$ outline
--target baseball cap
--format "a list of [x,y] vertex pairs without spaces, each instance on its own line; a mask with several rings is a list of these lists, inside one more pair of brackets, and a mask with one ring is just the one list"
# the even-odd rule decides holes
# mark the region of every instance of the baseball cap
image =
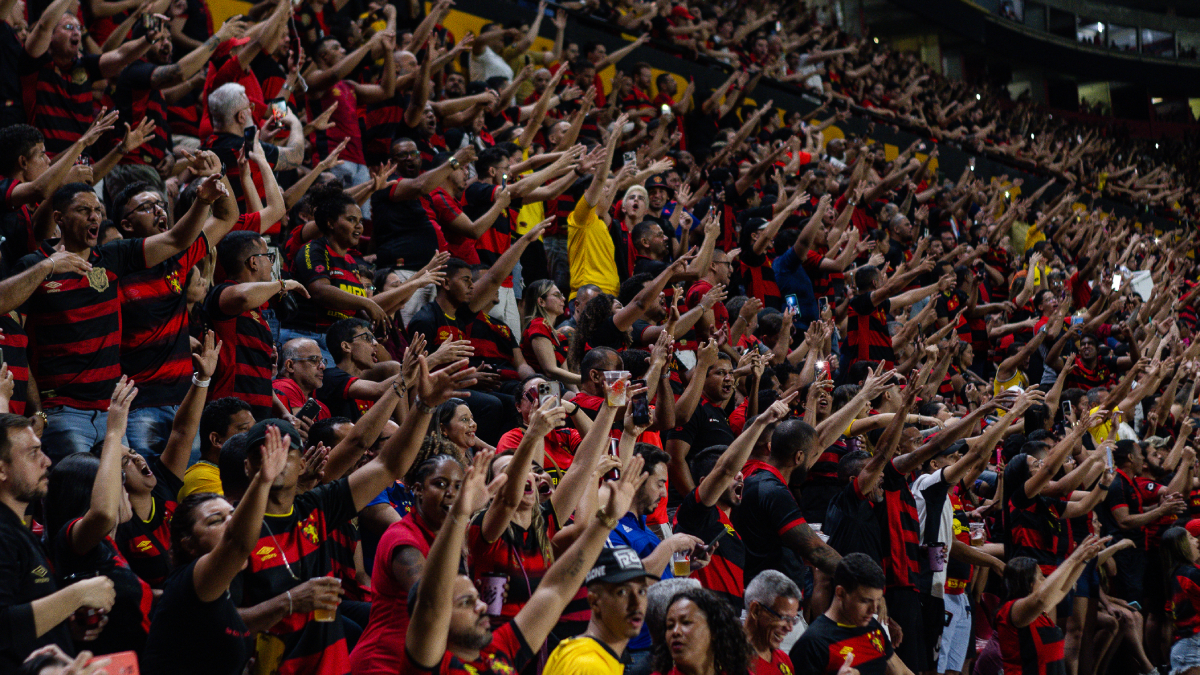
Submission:
[[1196,537],[1200,537],[1200,519],[1194,519],[1186,522],[1185,528],[1191,535]]
[[952,443],[934,456],[939,457],[945,457],[953,454],[957,452],[960,453],[966,453],[968,449],[968,443],[964,440],[959,440]]
[[291,447],[296,448],[301,448],[301,436],[292,424],[285,420],[276,418],[270,418],[258,422],[246,432],[246,447],[248,451],[256,451],[265,441],[267,427],[272,426],[278,427],[281,434],[290,437]]
[[585,585],[595,582],[618,584],[638,578],[647,577],[658,581],[659,577],[646,571],[639,556],[632,548],[625,546],[612,548],[604,548],[601,552],[596,563],[586,576]]
[[667,173],[661,173],[651,176],[646,182],[645,187],[647,190],[657,188],[664,189],[673,194],[674,190],[667,183]]

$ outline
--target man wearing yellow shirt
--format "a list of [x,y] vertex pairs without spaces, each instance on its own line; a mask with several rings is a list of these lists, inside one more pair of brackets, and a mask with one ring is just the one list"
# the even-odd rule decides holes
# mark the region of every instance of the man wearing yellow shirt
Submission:
[[607,145],[581,160],[580,171],[593,173],[592,182],[568,218],[568,255],[570,270],[570,298],[574,298],[579,287],[589,284],[597,285],[605,294],[617,295],[620,282],[614,257],[615,247],[607,226],[608,213],[616,193],[616,180],[611,187],[606,186],[621,130],[628,121],[628,115],[622,114],[611,127]]
[[650,583],[659,578],[646,571],[638,554],[630,547],[603,548],[595,565],[587,574],[585,582],[588,592],[588,601],[592,614],[586,631],[582,635],[562,641],[551,654],[542,675],[622,675],[625,667],[626,646],[631,639],[638,636],[641,631],[647,607],[647,590]]
[[255,423],[249,404],[239,398],[225,397],[208,403],[202,412],[199,427],[200,460],[185,470],[183,485],[178,495],[180,501],[192,494],[208,492],[224,494],[218,466],[218,462],[222,446],[229,437],[249,430]]

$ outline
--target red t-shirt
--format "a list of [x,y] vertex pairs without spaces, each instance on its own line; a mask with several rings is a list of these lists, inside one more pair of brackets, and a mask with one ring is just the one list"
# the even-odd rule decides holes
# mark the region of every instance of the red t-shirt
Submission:
[[[272,388],[289,410],[297,410],[306,404],[309,397],[305,396],[296,382],[288,378],[282,378],[272,381]],[[316,421],[330,418],[331,414],[327,406],[314,398],[319,406],[319,410]]]

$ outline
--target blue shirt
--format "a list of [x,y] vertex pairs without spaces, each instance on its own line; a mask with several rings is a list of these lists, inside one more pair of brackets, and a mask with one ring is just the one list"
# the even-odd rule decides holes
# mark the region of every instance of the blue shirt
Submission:
[[[606,545],[610,547],[627,546],[631,548],[643,559],[650,555],[663,540],[646,527],[646,516],[636,516],[630,512],[619,520],[617,526],[610,535]],[[650,649],[652,644],[647,625],[644,623],[640,634],[628,643],[627,649],[634,651]],[[670,563],[661,574],[661,579],[673,578]]]
[[796,253],[793,247],[789,247],[783,254],[776,257],[772,264],[775,275],[775,280],[781,296],[794,294],[797,300],[799,313],[796,319],[796,326],[802,329],[818,318],[819,312],[812,281],[803,266],[803,262]]

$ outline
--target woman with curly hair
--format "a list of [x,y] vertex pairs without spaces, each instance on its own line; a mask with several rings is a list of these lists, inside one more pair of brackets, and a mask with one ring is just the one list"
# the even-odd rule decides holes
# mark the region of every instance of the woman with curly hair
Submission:
[[665,618],[665,633],[663,641],[656,646],[654,656],[654,671],[660,675],[745,675],[749,669],[752,651],[739,620],[727,602],[706,589],[690,588],[677,593],[669,602]]
[[675,275],[682,274],[694,256],[686,256],[678,259],[642,287],[628,304],[624,304],[609,294],[600,294],[589,301],[576,318],[577,330],[572,338],[566,366],[577,373],[584,354],[591,348],[603,346],[620,351],[633,344],[632,330],[635,323],[652,307],[659,304],[665,288]]

